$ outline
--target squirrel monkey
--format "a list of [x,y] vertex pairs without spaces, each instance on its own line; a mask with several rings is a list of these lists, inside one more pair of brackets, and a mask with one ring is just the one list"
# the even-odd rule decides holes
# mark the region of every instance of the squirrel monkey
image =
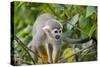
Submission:
[[[32,29],[33,33],[32,45],[32,49],[35,53],[39,53],[38,54],[41,58],[40,59],[41,63],[57,63],[58,59],[60,55],[60,46],[62,38],[61,40],[62,35],[61,37],[62,29],[62,25],[53,17],[47,14],[43,14],[39,16],[38,16],[33,26],[33,31]],[[33,59],[37,62],[39,59],[35,54],[32,54]]]

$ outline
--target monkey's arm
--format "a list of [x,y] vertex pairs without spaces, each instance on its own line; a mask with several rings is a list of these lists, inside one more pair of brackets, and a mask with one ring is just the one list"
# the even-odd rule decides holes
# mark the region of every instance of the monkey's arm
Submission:
[[58,44],[54,44],[53,47],[53,52],[52,57],[53,63],[57,63],[60,56],[60,45]]
[[63,36],[63,40],[65,43],[74,44],[85,43],[91,40],[92,40],[97,43],[97,39],[94,37],[89,38],[89,37],[82,39],[77,39],[65,38]]

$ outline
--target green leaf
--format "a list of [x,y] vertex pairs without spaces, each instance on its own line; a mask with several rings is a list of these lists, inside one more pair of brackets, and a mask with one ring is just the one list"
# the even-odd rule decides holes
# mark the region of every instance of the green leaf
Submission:
[[93,33],[96,29],[96,24],[95,24],[93,25],[92,26],[90,30],[89,35],[91,37]]
[[77,14],[74,16],[73,17],[69,22],[67,25],[67,29],[70,30],[74,27],[77,22],[79,18],[79,14]]
[[79,20],[79,24],[80,28],[84,28],[87,24],[87,21],[85,17],[84,16],[80,16]]
[[95,11],[96,13],[96,11],[95,7],[91,6],[88,6],[86,10],[86,17],[88,17],[94,13]]
[[29,25],[27,25],[27,26],[24,30],[25,33],[30,33],[32,29],[33,28]]
[[89,36],[90,38],[96,29],[96,24],[93,24],[91,27],[91,25],[87,23],[87,25],[81,30],[83,31],[87,34],[84,34],[82,31],[81,33],[82,37],[86,37]]
[[[88,22],[87,24],[84,28],[80,29],[82,30],[81,33],[82,38],[83,37],[87,37],[90,31],[91,27],[91,26]],[[83,31],[84,31],[84,32],[83,33]]]
[[[66,58],[75,53],[75,50],[71,48],[68,48],[64,51],[63,56],[65,58]],[[75,56],[73,56],[71,57],[65,60],[67,60],[67,62],[75,62],[76,61]]]

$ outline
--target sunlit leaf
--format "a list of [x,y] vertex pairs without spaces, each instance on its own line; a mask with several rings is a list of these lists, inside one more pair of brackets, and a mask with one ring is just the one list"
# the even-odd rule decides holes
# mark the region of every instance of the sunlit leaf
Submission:
[[90,38],[91,37],[93,33],[96,29],[96,24],[94,24],[91,28],[89,34]]
[[79,24],[80,28],[84,28],[87,24],[87,20],[84,16],[80,16],[79,20]]
[[[66,48],[68,49],[64,50],[63,57],[66,58],[71,55],[75,53],[75,50],[71,48]],[[76,61],[75,56],[73,56],[71,57],[65,60],[67,60],[67,62],[75,62]]]
[[86,10],[86,17],[90,16],[91,15],[95,12],[96,12],[96,11],[95,7],[91,6],[88,6]]
[[67,25],[67,29],[70,30],[73,28],[79,19],[79,14],[76,14],[76,15],[72,17],[72,18]]

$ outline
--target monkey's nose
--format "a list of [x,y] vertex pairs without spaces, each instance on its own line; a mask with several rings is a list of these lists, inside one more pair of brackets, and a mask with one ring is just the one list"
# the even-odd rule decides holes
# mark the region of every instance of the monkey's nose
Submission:
[[58,39],[61,37],[58,35],[56,35],[55,38]]

